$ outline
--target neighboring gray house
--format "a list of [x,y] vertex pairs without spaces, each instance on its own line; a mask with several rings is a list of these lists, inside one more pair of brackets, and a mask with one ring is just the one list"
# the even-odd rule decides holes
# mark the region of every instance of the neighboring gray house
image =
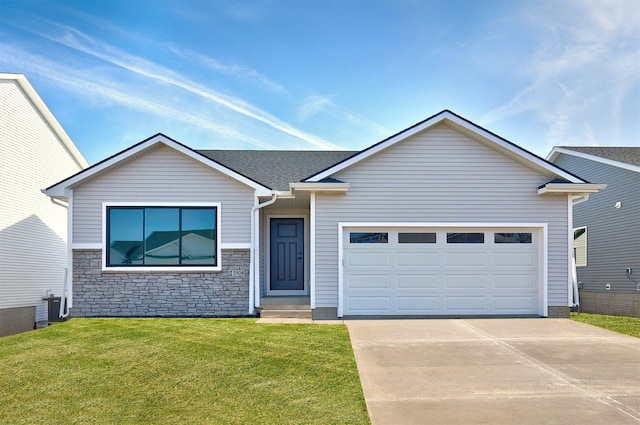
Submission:
[[83,157],[26,78],[18,74],[0,74],[0,336],[33,329],[36,323],[47,324],[47,304],[42,298],[52,292],[59,296],[63,293],[65,270],[67,266],[67,206],[44,195],[41,190],[52,182],[79,171],[88,166]]
[[[537,316],[567,317],[573,303],[571,287],[571,211],[574,198],[597,192],[604,186],[589,183],[449,111],[443,111],[360,152],[286,151],[196,151],[160,133],[46,189],[47,195],[70,203],[73,263],[73,316],[223,316],[300,314],[301,302],[314,318],[373,316]],[[206,240],[194,261],[182,238],[195,231]],[[159,252],[159,244],[150,239],[171,233],[165,240],[179,245]]]
[[573,217],[574,241],[581,309],[586,312],[640,317],[640,147],[584,147],[564,146],[554,148],[548,156],[549,160],[559,166],[591,181],[606,183],[608,189],[592,196],[587,203],[575,205]]

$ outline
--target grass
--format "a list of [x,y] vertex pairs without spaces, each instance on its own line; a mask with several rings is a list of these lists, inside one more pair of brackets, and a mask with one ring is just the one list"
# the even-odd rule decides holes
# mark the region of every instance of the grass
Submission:
[[0,339],[0,423],[7,424],[368,424],[369,420],[346,327],[323,325],[278,325],[256,324],[254,319],[75,319],[39,330]]
[[640,338],[640,318],[621,316],[613,316],[585,313],[571,313],[571,319],[580,322],[595,326],[620,333]]

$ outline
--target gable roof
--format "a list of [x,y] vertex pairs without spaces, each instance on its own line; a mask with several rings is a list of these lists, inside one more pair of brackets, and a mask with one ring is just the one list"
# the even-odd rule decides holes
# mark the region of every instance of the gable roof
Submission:
[[66,189],[76,186],[102,173],[106,172],[119,166],[126,160],[137,156],[155,147],[160,144],[167,146],[177,151],[254,189],[258,196],[271,196],[271,188],[244,175],[172,139],[160,133],[157,134],[134,145],[104,160],[99,162],[88,168],[66,179],[51,186],[43,191],[49,196],[63,199],[67,198]]
[[87,168],[89,165],[83,156],[49,109],[24,74],[0,73],[0,80],[13,81],[17,84],[27,97],[37,111],[42,117],[52,131],[72,158],[80,168]]
[[277,190],[286,191],[290,190],[289,183],[299,182],[304,178],[342,161],[358,153],[358,151],[287,151],[283,150],[273,151],[245,150],[198,150],[198,152],[215,161],[271,188]]
[[609,147],[577,146],[558,146],[553,148],[547,157],[548,161],[555,161],[561,153],[590,160],[633,171],[640,172],[640,147]]
[[310,175],[301,181],[306,182],[318,182],[379,152],[405,140],[414,135],[438,124],[443,123],[465,135],[525,165],[542,173],[559,177],[570,183],[584,184],[588,182],[540,157],[499,136],[448,110],[444,110],[432,116],[352,156],[317,173]]

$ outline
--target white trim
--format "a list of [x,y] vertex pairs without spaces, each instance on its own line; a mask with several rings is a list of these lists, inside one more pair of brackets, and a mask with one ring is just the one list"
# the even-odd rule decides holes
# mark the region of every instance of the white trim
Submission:
[[[73,240],[73,190],[68,188],[67,193],[68,204],[67,211],[67,267],[66,282],[68,291],[67,298],[67,310],[73,306]],[[63,304],[64,300],[62,300]]]
[[344,257],[344,240],[343,235],[345,228],[449,228],[486,228],[484,229],[521,228],[538,229],[539,235],[539,278],[539,297],[538,314],[544,317],[548,317],[548,224],[531,222],[517,223],[509,222],[485,223],[427,222],[394,222],[390,223],[380,222],[338,222],[338,298],[337,317],[343,317],[344,309],[344,277],[343,273]]
[[568,241],[567,251],[568,255],[567,259],[568,259],[567,290],[568,290],[567,294],[568,306],[571,307],[574,305],[573,294],[573,283],[572,279],[573,271],[573,261],[572,263],[574,247],[573,249],[574,242],[573,239],[574,232],[573,227],[573,198],[570,194],[567,198],[567,225],[568,233],[567,237]]
[[537,189],[537,195],[552,194],[563,194],[567,193],[577,195],[583,195],[596,193],[606,188],[607,184],[599,184],[553,183],[548,183]]
[[[221,237],[222,232],[221,225],[222,207],[220,202],[213,202],[209,203],[199,202],[186,202],[182,203],[170,202],[103,202],[102,205],[102,271],[107,272],[126,272],[130,273],[143,272],[177,271],[182,272],[218,272],[222,270],[222,259],[221,252],[222,248]],[[217,209],[216,214],[216,266],[151,266],[129,267],[107,266],[107,234],[106,236],[107,226],[106,220],[107,218],[106,209],[109,207],[121,207],[119,206],[134,207],[214,207]]]
[[103,248],[103,244],[101,243],[75,243],[71,244],[71,249],[74,250],[102,250]]
[[309,235],[309,281],[310,303],[310,309],[316,309],[316,287],[315,283],[316,275],[316,218],[316,195],[313,191],[310,195],[310,201],[309,226],[310,230]]
[[[310,292],[309,287],[309,262],[309,214],[306,212],[295,212],[298,210],[293,210],[289,213],[285,210],[271,212],[265,216],[265,267],[266,293],[268,296],[283,295],[309,295]],[[299,218],[303,219],[303,229],[304,265],[303,290],[271,290],[270,285],[270,270],[271,254],[270,250],[271,240],[271,236],[270,232],[271,228],[270,221],[273,218]]]
[[636,172],[640,173],[640,166],[638,166],[622,162],[601,157],[596,155],[590,154],[585,153],[573,150],[569,148],[554,147],[547,157],[547,160],[554,162],[560,154],[564,154],[592,161],[597,162],[627,170]]
[[340,183],[334,182],[328,183],[319,182],[317,183],[289,183],[290,188],[291,192],[295,191],[324,192],[347,192],[350,187],[350,183],[346,183],[342,182]]
[[252,244],[248,243],[221,243],[220,245],[222,250],[243,249],[250,249]]
[[44,119],[53,132],[62,143],[72,158],[81,169],[86,169],[89,165],[61,125],[28,80],[25,75],[21,74],[0,73],[0,80],[11,80],[15,81],[27,96],[38,112]]
[[369,157],[437,124],[446,121],[474,134],[480,137],[490,144],[519,158],[528,163],[536,166],[573,183],[586,183],[585,181],[540,158],[533,154],[521,149],[490,132],[458,116],[450,111],[445,110],[373,146],[359,153],[348,159],[306,179],[309,182],[317,182]]
[[45,192],[48,196],[55,197],[62,197],[64,188],[69,187],[73,187],[79,184],[95,175],[113,167],[117,167],[122,162],[158,144],[163,144],[209,167],[254,189],[258,196],[270,196],[273,192],[268,188],[247,178],[240,174],[176,142],[161,134],[155,136],[113,156],[49,188]]
[[548,264],[549,243],[548,230],[548,224],[544,223],[542,228],[543,238],[544,240],[540,242],[540,249],[542,249],[540,262],[541,284],[542,284],[540,301],[542,313],[541,314],[542,317],[548,317]]

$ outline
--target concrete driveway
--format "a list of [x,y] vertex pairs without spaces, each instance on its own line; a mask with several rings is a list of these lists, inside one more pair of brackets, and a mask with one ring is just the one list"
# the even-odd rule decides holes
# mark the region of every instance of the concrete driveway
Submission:
[[640,424],[640,340],[564,319],[446,319],[440,320],[345,320],[350,333],[368,410],[374,425],[431,424],[581,424]]

